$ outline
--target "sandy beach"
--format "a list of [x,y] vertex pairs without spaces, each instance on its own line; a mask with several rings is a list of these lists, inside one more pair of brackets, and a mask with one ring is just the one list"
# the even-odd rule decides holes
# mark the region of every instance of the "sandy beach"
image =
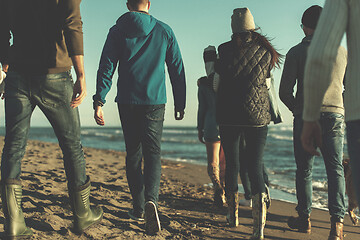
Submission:
[[[225,218],[226,208],[219,209],[212,206],[212,189],[203,185],[210,182],[204,166],[200,166],[163,160],[163,165],[159,206],[160,216],[163,230],[156,236],[147,236],[144,231],[144,225],[132,220],[127,216],[127,212],[131,207],[131,200],[126,179],[124,153],[113,151],[84,148],[87,165],[87,173],[91,178],[92,184],[91,203],[102,206],[104,213],[103,221],[80,236],[73,233],[70,207],[67,195],[66,182],[62,161],[62,154],[57,144],[48,143],[37,141],[29,141],[26,154],[22,162],[23,206],[27,224],[34,232],[33,239],[248,239],[251,235],[252,227],[251,208],[241,207],[239,211],[240,221],[240,226],[236,228],[227,227]],[[268,213],[267,224],[265,230],[265,238],[281,240],[300,239],[322,240],[327,239],[330,225],[328,211],[313,209],[312,220],[312,231],[310,235],[293,231],[288,228],[286,222],[288,216],[295,215],[294,204],[280,201],[273,200]],[[344,229],[345,239],[355,240],[360,238],[360,231],[359,226],[353,226],[346,215]],[[1,211],[0,218],[0,232],[3,232],[4,217]],[[2,150],[3,138],[0,138],[0,146]]]

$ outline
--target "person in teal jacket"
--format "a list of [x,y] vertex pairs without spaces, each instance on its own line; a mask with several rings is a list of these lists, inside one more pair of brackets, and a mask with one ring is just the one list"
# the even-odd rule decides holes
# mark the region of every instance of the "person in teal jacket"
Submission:
[[[133,202],[133,208],[127,213],[132,219],[145,222],[146,233],[152,235],[160,231],[161,227],[157,211],[161,171],[160,150],[166,99],[165,72],[165,62],[169,73],[174,98],[175,112],[175,120],[182,120],[184,116],[186,93],[185,72],[179,47],[172,29],[164,23],[151,16],[148,12],[150,5],[149,0],[128,0],[127,6],[130,11],[121,16],[110,30],[102,52],[97,77],[96,93],[93,97],[95,114],[94,118],[98,125],[105,125],[102,107],[105,103],[105,98],[111,87],[113,74],[118,66],[117,95],[115,101],[117,102],[126,148],[126,171],[129,187]],[[143,171],[142,168],[142,158],[144,158]]]
[[[185,84],[185,75],[183,63],[179,46],[172,30],[168,25],[158,20],[146,12],[138,11],[130,11],[121,16],[110,30],[107,37],[103,50],[97,75],[97,82],[96,93],[93,97],[94,103],[101,106],[106,102],[105,98],[112,85],[112,78],[117,66],[119,76],[117,84],[117,95],[115,101],[119,104],[152,105],[166,104],[165,71],[165,62],[167,66],[173,91],[175,106],[175,111],[181,113],[185,108],[185,97],[186,93]],[[131,2],[143,2],[141,1],[128,1]]]

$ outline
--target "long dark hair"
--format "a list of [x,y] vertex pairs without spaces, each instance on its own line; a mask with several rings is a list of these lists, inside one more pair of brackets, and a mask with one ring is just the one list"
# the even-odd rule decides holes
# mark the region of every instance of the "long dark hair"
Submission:
[[280,54],[272,45],[267,37],[255,31],[257,30],[237,33],[234,33],[232,37],[232,38],[236,43],[239,47],[246,43],[249,43],[254,42],[266,48],[271,53],[272,57],[270,65],[272,69],[276,67],[280,68],[280,66],[282,62],[283,55]]

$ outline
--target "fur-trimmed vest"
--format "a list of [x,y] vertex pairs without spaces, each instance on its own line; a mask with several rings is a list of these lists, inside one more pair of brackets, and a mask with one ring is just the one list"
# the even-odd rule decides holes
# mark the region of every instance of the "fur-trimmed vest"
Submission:
[[252,42],[246,43],[239,48],[234,41],[229,41],[219,46],[218,50],[219,56],[215,69],[220,74],[220,83],[217,96],[217,120],[218,124],[223,125],[250,126],[261,126],[269,124],[271,117],[269,111],[270,107],[269,102],[269,97],[266,83],[266,79],[270,74],[271,53],[265,48],[256,43]]

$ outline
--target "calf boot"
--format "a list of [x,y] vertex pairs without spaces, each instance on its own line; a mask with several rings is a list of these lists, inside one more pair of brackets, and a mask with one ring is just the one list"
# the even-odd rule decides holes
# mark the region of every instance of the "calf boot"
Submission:
[[252,197],[253,208],[252,206],[253,226],[253,233],[250,239],[253,240],[263,240],[264,238],[264,229],[266,221],[267,206],[265,201],[267,196],[266,197],[266,193],[259,193]]
[[89,199],[90,191],[91,186],[89,176],[85,184],[77,188],[73,189],[69,186],[69,194],[72,211],[73,211],[74,227],[75,232],[80,234],[86,229],[93,225],[98,223],[102,220],[103,212],[102,208],[98,206],[90,209],[90,203]]
[[26,226],[24,217],[23,212],[21,207],[22,199],[22,190],[21,181],[16,179],[6,179],[1,185],[1,195],[3,211],[5,218],[4,228],[5,234],[6,239],[23,239],[30,238],[33,234],[31,230]]
[[229,192],[231,193],[226,193],[227,202],[228,206],[228,211],[227,220],[231,228],[232,227],[236,227],[239,225],[238,214],[238,205],[239,203],[238,192]]
[[300,215],[296,217],[290,216],[287,222],[288,226],[292,229],[298,230],[300,232],[307,233],[311,233],[311,224],[310,215],[302,215],[298,214]]
[[328,240],[343,240],[343,218],[333,217],[331,217],[331,227],[329,236]]

